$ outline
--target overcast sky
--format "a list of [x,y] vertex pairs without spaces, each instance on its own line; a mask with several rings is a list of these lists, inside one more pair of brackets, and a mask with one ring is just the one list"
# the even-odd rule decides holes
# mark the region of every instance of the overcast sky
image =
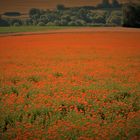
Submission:
[[[34,8],[35,6],[35,8],[48,9],[48,8],[51,9],[55,8],[57,4],[64,4],[66,6],[73,6],[90,5],[94,5],[101,2],[103,0],[0,0],[0,13],[7,11],[14,11],[27,12],[30,8]],[[118,0],[122,2],[126,2],[129,0]],[[135,1],[140,1],[138,0],[132,0]]]

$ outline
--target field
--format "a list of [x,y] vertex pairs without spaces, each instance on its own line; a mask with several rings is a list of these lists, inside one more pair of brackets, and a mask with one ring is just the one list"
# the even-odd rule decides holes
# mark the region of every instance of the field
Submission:
[[46,31],[44,32],[51,30],[56,30],[61,29],[72,28],[70,27],[66,27],[62,26],[64,27],[58,26],[47,26],[49,27],[41,26],[23,26],[15,27],[17,26],[13,27],[15,26],[11,26],[9,27],[0,27],[0,34],[15,33],[31,32],[37,32]]
[[[11,34],[15,35],[34,34],[40,34],[45,33],[45,35],[47,31],[47,33],[54,32],[72,32],[76,31],[81,32],[81,31],[83,32],[87,31],[90,32],[97,31],[101,31],[101,25],[95,25],[90,27],[86,26],[88,27],[78,26],[14,26],[4,27],[0,27],[0,36],[7,35],[5,36],[9,35],[13,35]],[[108,28],[109,28],[109,31],[113,30],[117,27],[114,28],[113,26],[113,28],[108,26],[108,27],[104,28],[103,27],[103,31],[108,31]],[[118,30],[122,30],[121,26],[119,29],[118,27]],[[132,29],[128,29],[131,31]],[[133,30],[135,31],[135,29],[133,29]]]
[[58,32],[52,33],[16,36],[1,36],[0,39],[0,119],[0,140],[25,140],[29,139],[38,140],[40,139],[45,140],[140,140],[140,30],[127,29],[123,30],[117,30],[117,28],[114,30],[102,29],[89,32],[84,31],[70,32]]

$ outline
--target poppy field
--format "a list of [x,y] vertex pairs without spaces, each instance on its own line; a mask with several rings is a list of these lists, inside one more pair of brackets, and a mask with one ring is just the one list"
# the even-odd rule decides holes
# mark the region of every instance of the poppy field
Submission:
[[9,36],[0,37],[0,139],[3,140],[84,140],[140,140],[140,31],[127,31],[81,32],[69,32],[31,35]]

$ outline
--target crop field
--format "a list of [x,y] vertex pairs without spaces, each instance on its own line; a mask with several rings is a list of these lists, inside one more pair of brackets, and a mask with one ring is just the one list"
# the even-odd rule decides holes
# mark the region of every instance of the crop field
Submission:
[[140,31],[131,31],[126,31],[80,32],[66,32],[58,33],[15,36],[0,36],[0,139],[3,140],[84,140],[140,140]]

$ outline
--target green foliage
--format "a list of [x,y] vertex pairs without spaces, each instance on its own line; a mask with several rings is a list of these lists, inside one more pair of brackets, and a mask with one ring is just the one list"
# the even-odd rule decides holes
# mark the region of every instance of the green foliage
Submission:
[[129,125],[129,130],[128,139],[133,139],[135,137],[137,139],[139,139],[140,137],[140,127],[139,129],[140,123],[140,119],[136,117],[131,120],[129,120],[129,124],[128,127]]
[[19,26],[21,25],[17,22],[16,22],[12,25],[15,26]]
[[24,24],[30,26],[28,25],[33,25],[33,21],[30,19],[26,19],[24,23]]
[[132,101],[132,105],[133,111],[137,112],[138,111],[140,110],[140,98],[138,93],[135,93],[133,96]]
[[40,22],[36,25],[41,26],[45,26],[45,23],[44,22]]
[[76,21],[72,21],[67,24],[70,26],[82,26],[86,25],[86,22],[83,20],[74,20]]
[[47,28],[46,26],[23,26],[15,27],[17,26],[4,27],[0,27],[0,34],[7,33],[13,33],[28,32],[34,32],[43,31],[56,30],[68,28],[68,27],[55,26],[53,22],[52,21],[50,25],[48,22],[47,26],[48,24]]
[[4,95],[5,94],[12,94],[13,93],[17,95],[18,97],[19,93],[18,88],[14,86],[5,86],[0,88],[0,92]]
[[95,17],[94,15],[93,22],[96,23],[101,23],[105,24],[106,22],[104,17],[100,15],[96,15]]
[[62,73],[58,72],[57,72],[53,74],[56,78],[62,77],[64,75]]
[[11,19],[13,20],[9,20],[10,25],[13,26],[21,26],[22,25],[22,21],[18,19]]
[[15,120],[13,116],[11,115],[9,115],[4,118],[3,132],[7,131],[7,127],[8,125],[12,126],[15,125]]
[[21,81],[21,78],[17,76],[10,78],[10,80],[13,84],[17,85],[16,84]]
[[36,122],[37,119],[39,125],[43,125],[44,127],[48,127],[48,125],[49,125],[52,118],[51,119],[52,111],[54,111],[50,108],[49,108],[41,107],[43,108],[34,109],[30,110],[27,114],[28,114],[29,117],[30,115],[30,123],[32,124]]
[[52,22],[49,22],[45,25],[50,26],[56,26],[56,24]]
[[[111,25],[111,23],[118,25],[119,24],[120,26],[120,22],[121,16],[112,16],[108,19],[106,14],[110,12],[107,10],[89,10],[85,8],[78,8],[61,10],[53,11],[48,10],[46,11],[41,10],[33,8],[29,12],[29,16],[30,18],[25,20],[13,19],[1,20],[0,26],[4,25],[18,26],[24,25],[45,26],[84,26],[95,25],[97,24],[101,26],[108,24]],[[6,23],[7,21],[7,25]]]
[[10,25],[8,21],[0,18],[0,27],[3,27],[10,26]]
[[78,111],[82,111],[85,115],[85,105],[83,104],[79,104],[81,103],[77,104],[77,107]]
[[128,98],[132,95],[127,91],[119,91],[121,92],[116,92],[108,95],[107,101],[108,99],[110,102],[114,100],[121,101],[125,100],[125,98]]
[[40,10],[36,8],[32,8],[31,10],[30,8],[29,15],[31,18],[39,18],[40,14],[41,14]]
[[119,2],[116,0],[112,0],[112,8],[119,8],[120,6]]
[[115,17],[109,17],[108,21],[107,19],[107,24],[114,25],[122,25],[122,18],[118,16],[113,16]]
[[39,92],[39,90],[37,89],[30,89],[27,93],[25,97],[29,99],[30,98],[34,95],[38,94]]
[[22,108],[19,112],[18,110],[18,114],[17,112],[12,113],[8,111],[8,108],[5,109],[7,109],[7,113],[3,114],[1,114],[0,119],[0,130],[3,130],[1,131],[6,132],[10,126],[11,127],[14,128],[16,124],[16,122],[22,122],[23,118],[23,117],[25,114]]
[[18,97],[19,93],[19,92],[17,88],[12,86],[11,88],[11,92],[16,94]]
[[115,25],[121,26],[122,24],[122,13],[119,11],[115,11],[111,12],[111,13],[106,22],[108,23],[106,24]]

